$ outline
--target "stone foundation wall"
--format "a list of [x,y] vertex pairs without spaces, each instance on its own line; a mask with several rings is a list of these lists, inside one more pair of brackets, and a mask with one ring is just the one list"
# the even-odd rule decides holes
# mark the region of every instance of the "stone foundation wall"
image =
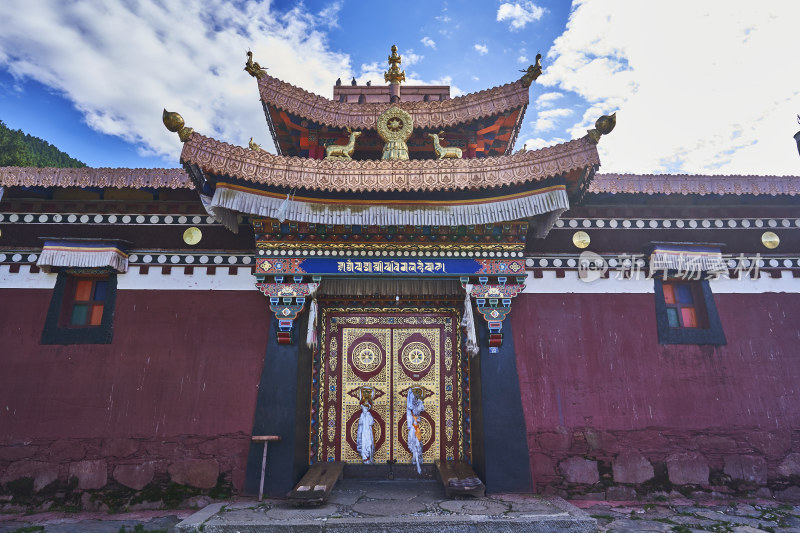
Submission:
[[640,494],[676,491],[725,494],[759,492],[781,498],[800,496],[800,386],[800,369],[796,349],[800,318],[800,294],[767,293],[763,294],[719,294],[714,297],[727,340],[724,346],[658,345],[653,294],[524,294],[516,298],[511,313],[532,472],[537,491],[558,493],[570,497],[624,499]]
[[757,428],[738,428],[734,431],[721,429],[687,433],[661,428],[650,428],[632,432],[598,431],[588,428],[573,428],[570,432],[562,429],[532,435],[532,467],[539,491],[571,498],[622,500],[634,499],[646,494],[679,492],[685,496],[706,494],[712,496],[751,494],[787,501],[798,501],[800,493],[800,431],[766,432]]

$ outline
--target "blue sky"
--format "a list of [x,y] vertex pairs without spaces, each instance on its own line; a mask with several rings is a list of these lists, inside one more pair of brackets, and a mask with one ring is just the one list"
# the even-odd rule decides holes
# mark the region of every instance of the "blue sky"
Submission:
[[251,136],[269,150],[271,143],[254,80],[241,70],[248,47],[272,75],[330,98],[336,77],[381,83],[390,46],[397,43],[410,83],[450,84],[454,97],[517,79],[539,51],[544,55],[544,73],[531,88],[531,100],[517,147],[539,148],[581,136],[602,113],[618,111],[618,128],[600,143],[601,172],[751,174],[799,174],[800,162],[792,136],[799,128],[794,116],[800,111],[800,62],[793,52],[800,2],[705,1],[629,2],[624,0],[550,1],[511,0],[395,2],[353,0],[290,2],[147,0],[65,2],[5,0],[0,9],[0,121],[43,138],[91,166],[134,167],[177,167],[181,143],[160,124],[161,108],[179,111],[196,131],[243,146]]

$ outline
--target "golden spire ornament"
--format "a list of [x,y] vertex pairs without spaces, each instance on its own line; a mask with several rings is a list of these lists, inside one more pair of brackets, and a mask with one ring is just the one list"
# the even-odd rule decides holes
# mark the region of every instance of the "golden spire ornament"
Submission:
[[385,81],[393,85],[399,84],[400,82],[405,81],[405,72],[400,70],[399,66],[402,60],[400,55],[397,52],[397,46],[392,44],[391,51],[391,55],[387,57],[390,65],[389,70],[384,75]]

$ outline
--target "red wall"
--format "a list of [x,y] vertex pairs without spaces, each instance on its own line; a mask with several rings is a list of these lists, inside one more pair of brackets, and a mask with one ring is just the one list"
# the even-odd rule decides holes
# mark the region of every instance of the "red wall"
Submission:
[[[17,445],[29,441],[34,446],[51,438],[56,440],[83,439],[86,459],[92,455],[93,439],[131,437],[150,442],[175,442],[176,446],[191,447],[187,438],[220,437],[219,455],[226,455],[234,445],[243,469],[252,428],[257,389],[266,350],[270,311],[265,297],[256,291],[166,291],[118,290],[117,294],[112,345],[39,345],[52,290],[0,290],[0,343],[2,354],[0,370],[0,445]],[[213,445],[206,445],[205,450],[213,455]]]
[[653,294],[524,294],[513,301],[511,316],[534,477],[540,484],[553,482],[558,476],[557,461],[571,455],[590,453],[600,459],[634,447],[656,463],[671,451],[698,450],[707,455],[711,468],[720,467],[725,452],[764,454],[774,472],[775,464],[791,447],[792,431],[800,428],[800,294],[714,294],[727,342],[726,346],[658,345]]

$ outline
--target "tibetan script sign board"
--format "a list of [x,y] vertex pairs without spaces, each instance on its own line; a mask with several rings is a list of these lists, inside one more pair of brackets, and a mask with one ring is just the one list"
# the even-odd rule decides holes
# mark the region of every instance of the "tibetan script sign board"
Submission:
[[412,463],[407,443],[406,403],[410,387],[420,387],[424,394],[425,410],[419,420],[423,446],[423,462],[470,458],[468,383],[468,361],[461,357],[460,317],[454,309],[352,309],[330,308],[323,310],[323,334],[320,353],[315,361],[314,373],[317,377],[312,405],[311,462],[332,461],[363,462],[356,446],[360,410],[358,390],[365,385],[373,390],[372,414],[374,419],[375,464],[383,464],[391,458],[400,463]]
[[461,258],[430,257],[418,258],[402,257],[365,258],[326,257],[302,258],[257,258],[255,274],[283,275],[288,274],[311,274],[349,276],[375,275],[424,277],[431,276],[492,275],[508,276],[524,275],[525,267],[523,259],[489,259],[477,258],[473,259]]

